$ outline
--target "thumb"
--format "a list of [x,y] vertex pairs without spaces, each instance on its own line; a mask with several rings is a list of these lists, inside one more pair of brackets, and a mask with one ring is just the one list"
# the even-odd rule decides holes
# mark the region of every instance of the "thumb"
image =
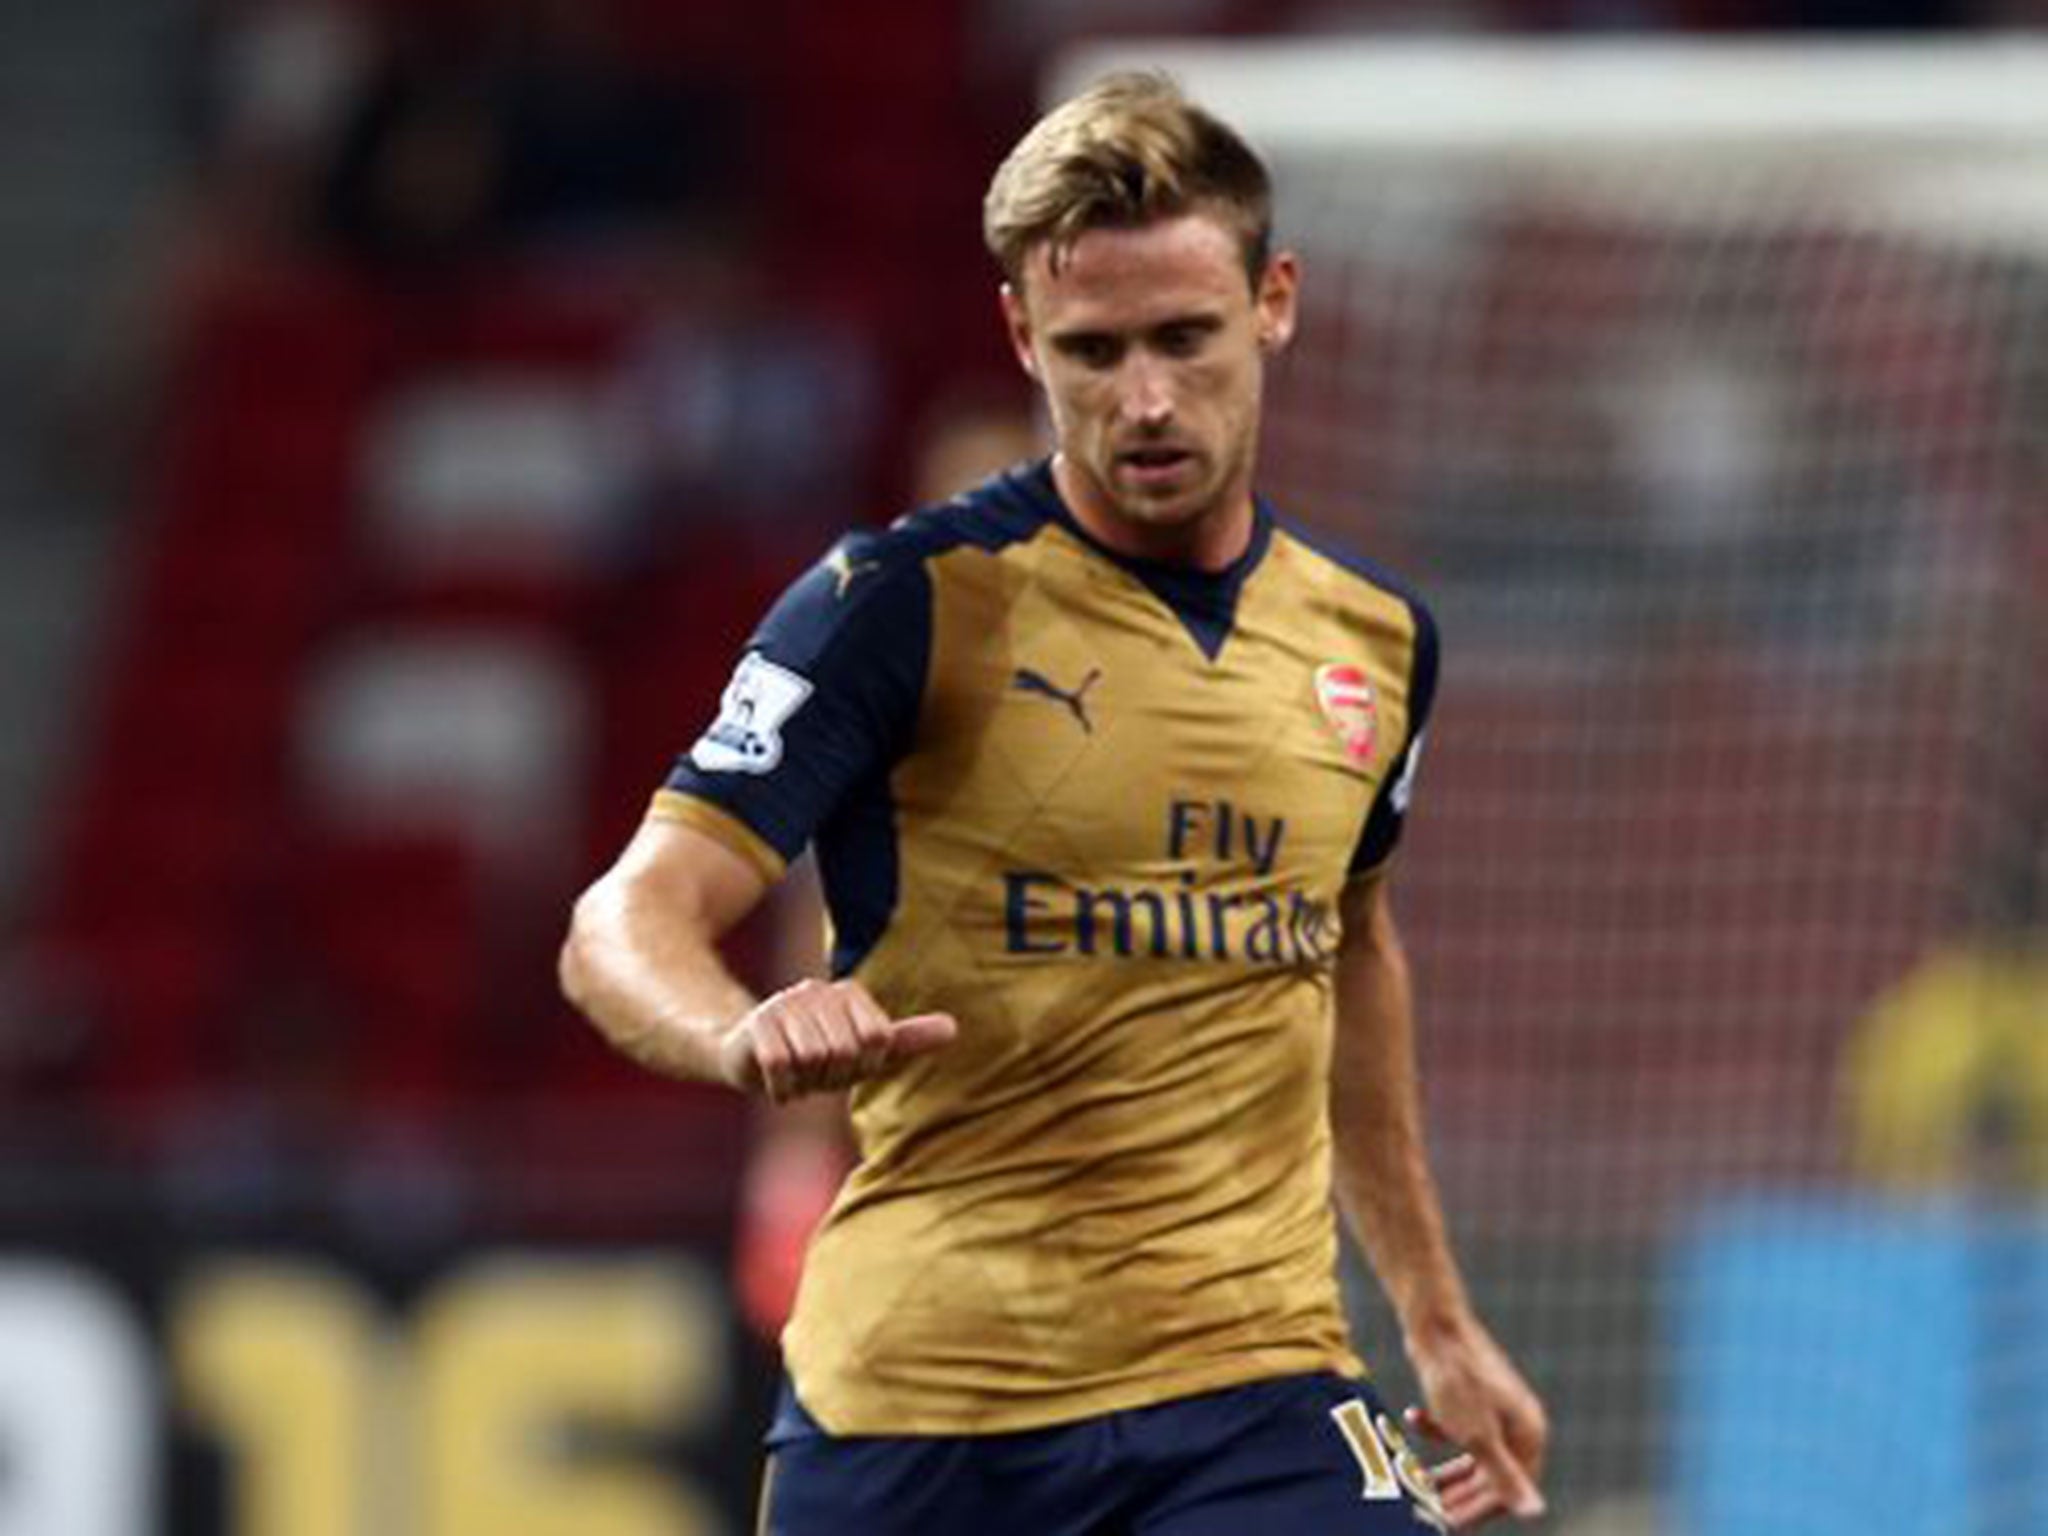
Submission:
[[930,1054],[945,1048],[953,1042],[958,1032],[958,1024],[952,1016],[941,1013],[928,1013],[893,1021],[890,1027],[889,1050],[891,1060],[897,1061]]

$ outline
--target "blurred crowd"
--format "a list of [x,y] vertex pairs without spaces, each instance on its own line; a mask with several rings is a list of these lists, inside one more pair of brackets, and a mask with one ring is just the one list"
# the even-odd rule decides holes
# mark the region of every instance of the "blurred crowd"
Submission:
[[170,58],[190,171],[155,213],[71,417],[80,439],[128,466],[136,517],[90,709],[50,836],[0,1049],[9,1131],[143,1151],[268,1138],[341,1144],[442,1136],[491,1095],[661,1092],[590,1044],[555,1001],[551,959],[571,895],[618,842],[715,702],[728,661],[766,600],[842,526],[896,511],[910,492],[912,445],[979,411],[1017,413],[975,244],[981,130],[1031,83],[962,73],[959,7],[915,2],[878,17],[653,5],[255,2],[206,6]]

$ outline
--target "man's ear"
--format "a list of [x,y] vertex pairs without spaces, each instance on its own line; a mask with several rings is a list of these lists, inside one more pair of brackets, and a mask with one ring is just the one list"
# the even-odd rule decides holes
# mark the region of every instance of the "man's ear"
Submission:
[[1292,251],[1282,250],[1270,259],[1259,283],[1255,300],[1257,311],[1258,338],[1261,349],[1270,355],[1283,350],[1291,340],[1296,328],[1300,274],[1299,259]]
[[1001,287],[999,296],[1007,336],[1019,365],[1027,375],[1035,381],[1041,379],[1034,345],[1032,328],[1024,299],[1012,283],[1006,282]]

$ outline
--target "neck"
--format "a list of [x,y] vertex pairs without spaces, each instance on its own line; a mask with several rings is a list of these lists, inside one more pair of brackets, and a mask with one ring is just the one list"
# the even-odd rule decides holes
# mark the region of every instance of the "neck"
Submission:
[[1065,454],[1054,454],[1051,473],[1062,500],[1083,529],[1111,551],[1134,558],[1186,566],[1201,571],[1222,571],[1242,557],[1250,546],[1255,521],[1253,500],[1248,486],[1234,486],[1211,507],[1179,522],[1153,524],[1122,515],[1087,475],[1077,469]]

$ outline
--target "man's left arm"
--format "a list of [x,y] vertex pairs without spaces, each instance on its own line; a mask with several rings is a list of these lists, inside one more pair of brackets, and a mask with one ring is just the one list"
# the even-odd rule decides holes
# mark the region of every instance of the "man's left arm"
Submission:
[[1460,1445],[1471,1459],[1453,1463],[1442,1490],[1455,1525],[1468,1526],[1502,1509],[1529,1518],[1545,1510],[1539,1484],[1548,1436],[1547,1418],[1538,1398],[1474,1312],[1449,1240],[1422,1133],[1409,968],[1380,872],[1352,879],[1343,897],[1343,942],[1337,963],[1337,1014],[1331,1097],[1336,1189],[1341,1210],[1395,1308],[1425,1401],[1417,1422],[1427,1431]]

